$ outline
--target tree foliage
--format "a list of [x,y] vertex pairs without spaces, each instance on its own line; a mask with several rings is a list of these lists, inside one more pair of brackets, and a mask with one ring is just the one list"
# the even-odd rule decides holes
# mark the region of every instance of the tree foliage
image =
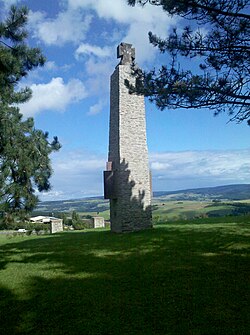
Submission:
[[[164,65],[158,70],[153,69],[150,73],[139,70],[135,71],[138,78],[136,87],[130,86],[131,92],[136,91],[149,97],[160,109],[171,108],[197,108],[206,107],[214,110],[215,115],[223,111],[228,111],[231,120],[238,122],[245,120],[250,124],[250,17],[249,13],[250,5],[250,0],[140,0],[128,0],[128,4],[132,6],[138,3],[143,6],[147,4],[159,6],[170,15],[177,15],[190,21],[180,34],[176,27],[165,40],[149,32],[150,43],[159,48],[161,53],[170,53],[171,61],[168,65]],[[180,64],[184,64],[188,62],[179,63],[180,57],[195,59],[200,63],[198,69],[183,68]],[[192,62],[194,66],[198,62]]]
[[29,118],[24,121],[17,104],[26,102],[31,96],[31,90],[27,88],[18,89],[18,84],[22,78],[26,77],[29,71],[44,64],[45,59],[40,50],[36,48],[31,48],[26,44],[27,32],[25,28],[27,23],[28,9],[25,7],[18,8],[13,5],[10,10],[8,18],[0,24],[0,206],[2,210],[8,213],[18,212],[31,210],[36,204],[38,199],[35,194],[35,190],[42,191],[46,191],[50,189],[49,179],[52,173],[52,169],[49,156],[54,151],[58,150],[61,147],[56,136],[51,143],[48,139],[48,133],[42,131],[35,128],[33,119]]
[[79,214],[75,211],[73,211],[72,214],[72,223],[73,227],[77,226],[78,224],[82,223],[82,221]]

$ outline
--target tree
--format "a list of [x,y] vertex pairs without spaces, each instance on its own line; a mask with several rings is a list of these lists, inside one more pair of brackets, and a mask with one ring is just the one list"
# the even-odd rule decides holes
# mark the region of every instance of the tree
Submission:
[[19,8],[12,6],[10,10],[8,18],[0,24],[0,208],[8,214],[32,210],[37,203],[38,199],[35,193],[35,188],[39,191],[46,191],[50,189],[49,179],[52,173],[52,169],[49,156],[54,151],[59,150],[60,145],[56,136],[50,143],[48,137],[48,133],[35,128],[33,118],[29,118],[24,121],[17,104],[26,102],[31,96],[31,91],[28,87],[18,90],[17,86],[21,79],[27,76],[28,72],[33,69],[44,64],[45,59],[40,50],[36,48],[30,48],[25,43],[27,36],[27,32],[25,26],[27,22],[28,10],[26,7]]
[[69,225],[69,221],[66,213],[62,213],[61,216],[62,221],[63,219],[63,225]]
[[[160,69],[147,72],[136,69],[137,81],[136,87],[129,85],[131,92],[136,91],[145,95],[162,110],[166,108],[199,108],[206,107],[215,111],[215,115],[226,110],[230,116],[230,121],[241,122],[245,119],[250,126],[250,29],[249,0],[132,0],[128,0],[128,4],[134,7],[136,3],[143,5],[149,4],[159,6],[170,15],[177,15],[190,21],[190,26],[185,27],[181,33],[175,28],[169,36],[165,39],[160,38],[149,31],[149,41],[163,53],[169,52],[171,59],[169,66],[163,65]],[[182,68],[177,57],[194,58],[200,62],[198,70],[193,70]],[[197,26],[193,27],[195,22]]]
[[72,226],[75,228],[81,224],[82,222],[82,221],[79,214],[75,211],[73,211],[72,214]]

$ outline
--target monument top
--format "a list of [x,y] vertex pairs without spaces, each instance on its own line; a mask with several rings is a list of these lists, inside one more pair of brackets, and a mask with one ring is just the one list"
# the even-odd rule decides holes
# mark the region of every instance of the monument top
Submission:
[[132,44],[125,43],[121,43],[117,48],[117,58],[121,58],[119,65],[132,64],[134,64],[133,63],[135,59],[135,48],[132,47]]

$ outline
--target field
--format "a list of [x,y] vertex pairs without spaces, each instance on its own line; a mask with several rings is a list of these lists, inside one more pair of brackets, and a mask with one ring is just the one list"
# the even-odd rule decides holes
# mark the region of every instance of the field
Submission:
[[[247,199],[240,201],[227,200],[223,201],[215,201],[210,199],[204,200],[173,200],[167,196],[153,197],[153,219],[154,223],[161,223],[179,220],[188,220],[203,217],[222,217],[230,215],[241,215],[250,213],[250,200]],[[53,215],[61,217],[64,212],[70,217],[73,211],[76,211],[81,217],[92,216],[99,216],[104,217],[105,220],[109,220],[110,216],[109,209],[109,201],[98,198],[99,199],[93,199],[81,201],[63,202],[58,202],[55,211],[49,207],[54,204],[53,202],[40,206],[39,208],[33,215]]]
[[114,234],[106,230],[75,232],[67,232],[50,236],[9,237],[0,234],[0,251],[2,256],[0,263],[0,309],[1,313],[0,332],[4,334],[61,334],[141,334],[145,335],[160,334],[166,335],[171,334],[213,335],[211,334],[240,335],[249,334],[249,216],[228,219],[200,219],[190,223],[174,223],[157,226],[152,230],[128,234]]
[[[218,217],[232,215],[244,215],[250,212],[250,185],[231,185],[208,188],[197,189],[169,192],[155,192],[153,199],[153,215],[154,223],[181,220],[188,220],[201,217]],[[46,202],[41,202],[32,214],[35,215],[49,215],[61,217],[64,213],[70,218],[74,210],[81,216],[101,216],[108,220],[109,218],[109,201],[102,198],[104,197],[91,197],[93,198],[62,200]]]
[[214,202],[210,200],[203,201],[197,200],[185,200],[181,201],[171,200],[164,198],[157,198],[153,200],[153,217],[155,223],[159,222],[163,222],[181,220],[188,220],[196,218],[213,217],[222,217],[226,216],[246,214],[250,213],[250,207],[249,200],[239,201],[226,201]]

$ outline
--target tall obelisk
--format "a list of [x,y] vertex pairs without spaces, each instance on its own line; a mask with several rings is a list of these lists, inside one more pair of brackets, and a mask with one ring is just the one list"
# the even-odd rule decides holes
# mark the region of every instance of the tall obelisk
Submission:
[[114,72],[111,77],[110,108],[109,150],[107,168],[104,174],[104,195],[106,199],[110,199],[110,209],[111,231],[116,232],[128,232],[151,228],[152,224],[151,201],[151,177],[149,168],[147,142],[146,139],[146,129],[144,97],[142,95],[130,94],[124,80],[129,80],[130,83],[134,83],[135,79],[131,73],[131,66],[134,62],[135,56],[135,50],[131,44],[121,43],[117,49],[117,58],[121,58],[120,62],[116,67]]

